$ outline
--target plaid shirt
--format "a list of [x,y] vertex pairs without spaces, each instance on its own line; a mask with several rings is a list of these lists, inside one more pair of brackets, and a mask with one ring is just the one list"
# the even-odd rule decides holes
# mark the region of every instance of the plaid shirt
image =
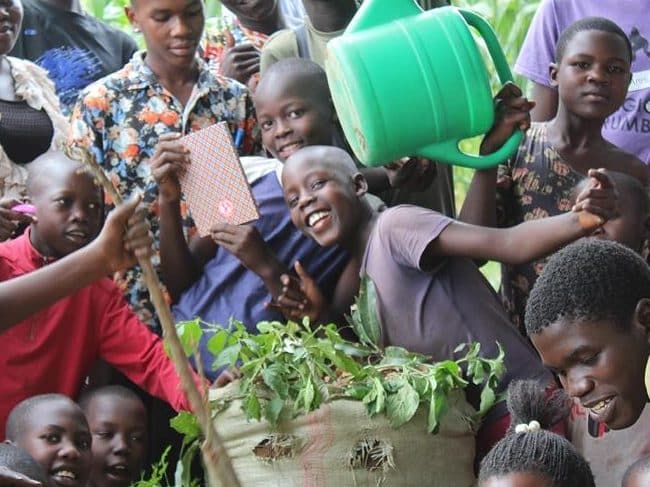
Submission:
[[[198,80],[185,107],[164,87],[144,61],[144,52],[138,52],[124,68],[94,83],[82,91],[72,114],[72,143],[88,148],[107,173],[120,193],[126,198],[135,192],[142,192],[150,213],[150,223],[154,238],[154,247],[158,249],[159,235],[157,196],[159,191],[146,161],[154,154],[160,135],[172,132],[190,133],[220,121],[228,122],[231,134],[242,128],[245,134],[240,149],[241,156],[257,153],[260,149],[257,125],[251,98],[246,88],[235,81],[218,76],[204,61],[198,59],[200,72]],[[141,319],[158,331],[158,326],[153,317],[153,307],[141,276],[141,269],[136,267],[115,278],[131,306]],[[184,201],[181,205],[181,213],[186,239],[195,234],[196,228]],[[160,259],[156,254],[153,264],[158,268]],[[108,201],[107,212],[112,207]]]

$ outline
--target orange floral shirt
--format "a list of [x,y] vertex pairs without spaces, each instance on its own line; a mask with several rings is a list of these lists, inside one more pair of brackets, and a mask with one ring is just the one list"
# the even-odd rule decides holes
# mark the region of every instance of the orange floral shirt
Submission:
[[[191,97],[185,107],[168,91],[164,88],[144,61],[144,52],[138,52],[124,68],[94,83],[82,91],[72,114],[72,142],[88,148],[106,171],[121,194],[127,198],[136,191],[144,194],[144,203],[149,206],[151,227],[154,235],[154,246],[158,248],[159,236],[157,195],[158,189],[147,162],[154,153],[160,135],[172,132],[189,133],[221,121],[227,121],[233,134],[244,129],[244,135],[240,148],[240,155],[257,154],[261,149],[256,120],[250,94],[244,86],[232,80],[218,76],[200,59],[200,75]],[[142,320],[149,323],[157,330],[157,324],[153,317],[153,309],[138,266],[116,278],[132,308]],[[187,239],[196,232],[195,225],[184,201],[181,205],[184,231]],[[154,266],[159,267],[159,258],[154,256]]]

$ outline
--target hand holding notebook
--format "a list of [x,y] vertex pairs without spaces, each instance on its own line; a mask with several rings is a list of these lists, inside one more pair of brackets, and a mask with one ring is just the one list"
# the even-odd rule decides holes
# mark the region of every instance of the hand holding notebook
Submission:
[[221,122],[185,136],[180,140],[190,152],[191,163],[187,171],[180,179],[181,188],[186,197],[187,202],[201,237],[208,236],[210,227],[216,222],[225,222],[236,225],[250,222],[259,218],[257,207],[237,154],[231,135],[225,122]]

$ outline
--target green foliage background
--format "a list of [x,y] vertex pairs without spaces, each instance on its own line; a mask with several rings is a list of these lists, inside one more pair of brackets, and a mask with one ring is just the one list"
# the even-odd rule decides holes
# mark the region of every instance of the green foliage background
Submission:
[[[474,10],[484,16],[493,27],[500,41],[510,65],[513,65],[533,16],[541,0],[451,0],[452,5]],[[129,4],[130,0],[81,0],[84,7],[89,13],[116,27],[124,30],[135,36],[138,41],[142,46],[142,38],[134,33],[124,14],[124,6]],[[454,180],[457,209],[462,206],[472,174],[472,170],[456,167],[454,171]],[[498,285],[499,275],[497,263],[489,263],[482,269],[494,287]],[[221,16],[221,6],[219,0],[205,0],[207,18]],[[473,153],[478,152],[479,139],[473,139],[466,142],[462,148],[468,152]],[[497,91],[499,84],[498,80],[493,75],[493,90]],[[524,89],[526,88],[523,78],[516,78],[516,82]],[[406,0],[384,0],[388,1],[408,1]]]

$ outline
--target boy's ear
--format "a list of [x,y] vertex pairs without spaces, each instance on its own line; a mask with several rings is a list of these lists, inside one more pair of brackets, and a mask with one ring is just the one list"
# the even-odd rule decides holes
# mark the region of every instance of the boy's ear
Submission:
[[558,68],[558,64],[554,63],[550,63],[549,66],[549,78],[551,86],[556,87],[558,86],[557,78]]
[[133,6],[127,5],[125,6],[124,7],[124,12],[131,25],[136,32],[139,32],[139,27],[137,19],[135,18],[135,14]]
[[634,323],[642,327],[645,331],[648,340],[650,343],[650,299],[646,298],[643,298],[638,301],[634,314]]
[[360,173],[356,173],[353,177],[353,181],[355,188],[356,195],[360,197],[364,195],[368,192],[368,185],[367,181],[364,176]]

